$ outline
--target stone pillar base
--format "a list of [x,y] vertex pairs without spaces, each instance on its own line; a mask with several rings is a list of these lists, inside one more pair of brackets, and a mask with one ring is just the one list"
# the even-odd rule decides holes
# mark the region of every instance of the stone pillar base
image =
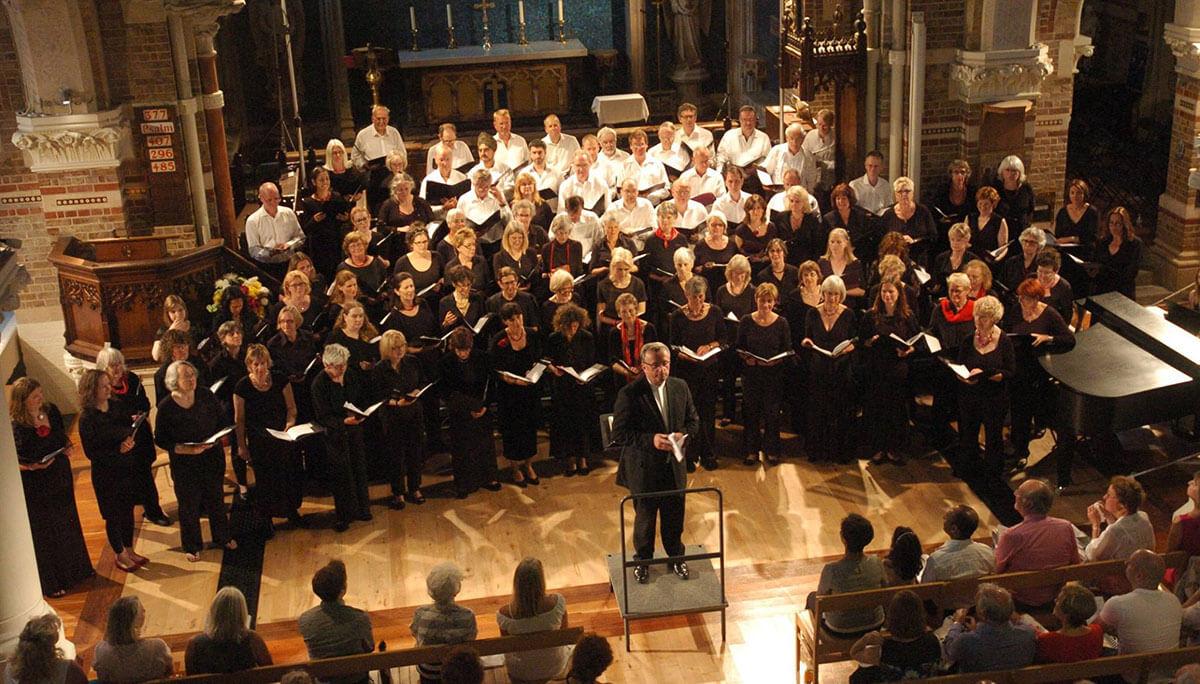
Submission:
[[700,99],[700,85],[709,78],[708,72],[702,68],[693,69],[676,69],[669,77],[674,84],[681,101],[696,102]]

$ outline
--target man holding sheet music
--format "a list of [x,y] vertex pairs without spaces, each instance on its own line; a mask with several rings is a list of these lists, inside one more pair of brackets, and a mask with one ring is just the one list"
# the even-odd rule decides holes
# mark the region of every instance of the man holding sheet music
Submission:
[[245,232],[249,253],[264,269],[280,278],[284,275],[288,261],[304,242],[304,235],[295,212],[287,207],[280,206],[281,196],[279,190],[274,183],[268,181],[259,186],[258,196],[262,206],[246,219]]
[[[699,419],[687,384],[682,380],[670,377],[670,352],[666,345],[657,342],[644,345],[641,353],[642,377],[620,389],[615,402],[611,441],[622,449],[617,481],[635,494],[685,489],[687,482],[685,456],[686,442],[699,430]],[[683,556],[684,546],[681,540],[686,498],[681,494],[640,499],[635,502],[634,543],[634,560],[653,559],[656,517],[660,517],[663,548],[669,556]],[[681,579],[688,579],[689,571],[685,561],[670,564],[671,570]],[[649,566],[638,565],[633,573],[639,584],[649,581]]]

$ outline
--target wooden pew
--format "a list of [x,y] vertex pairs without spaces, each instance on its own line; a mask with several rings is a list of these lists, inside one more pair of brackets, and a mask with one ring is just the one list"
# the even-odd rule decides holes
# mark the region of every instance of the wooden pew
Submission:
[[1137,675],[1137,682],[1147,682],[1151,672],[1172,673],[1184,664],[1200,662],[1200,646],[1148,653],[1120,656],[1105,657],[1085,662],[1037,665],[1011,670],[951,675],[926,679],[928,683],[947,684],[975,684],[981,681],[989,681],[998,684],[1031,684],[1072,681],[1103,676],[1126,675]]
[[518,635],[491,638],[451,645],[420,647],[391,651],[273,665],[224,675],[197,675],[155,680],[155,684],[268,684],[279,681],[285,673],[295,670],[304,670],[315,678],[337,677],[443,661],[452,649],[462,646],[468,646],[481,656],[537,650],[545,648],[574,645],[584,633],[583,626]]
[[[994,583],[1010,591],[1050,585],[1060,585],[1068,581],[1076,581],[1093,586],[1101,577],[1124,576],[1125,560],[1087,563],[1044,570],[998,574],[941,582],[896,586],[850,593],[816,596],[813,610],[803,610],[796,614],[796,670],[798,674],[802,663],[817,676],[821,664],[848,660],[850,648],[856,640],[837,637],[820,628],[822,614],[827,611],[886,607],[895,594],[903,590],[912,590],[924,601],[940,611],[972,601],[979,584],[986,582]],[[1184,551],[1164,555],[1167,567],[1184,568],[1189,560]]]

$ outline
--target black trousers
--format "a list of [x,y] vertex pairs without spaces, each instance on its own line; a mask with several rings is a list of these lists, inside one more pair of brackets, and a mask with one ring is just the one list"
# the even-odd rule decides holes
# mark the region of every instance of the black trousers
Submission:
[[347,523],[359,517],[369,514],[369,500],[367,467],[361,428],[354,426],[347,426],[342,430],[326,432],[327,455],[329,459],[330,488],[333,495],[336,517],[339,522]]
[[166,517],[159,502],[159,495],[154,478],[152,467],[154,460],[150,459],[138,459],[132,470],[132,485],[134,503],[141,506],[146,517],[162,518]]
[[787,370],[779,366],[771,367],[748,366],[744,369],[743,380],[743,454],[753,456],[761,450],[768,455],[779,455],[782,449],[780,437],[780,374]]
[[[959,449],[956,459],[959,470],[964,473],[980,473],[990,476],[999,476],[1003,471],[1004,455],[1002,430],[1006,412],[1007,396],[977,396],[973,393],[963,392],[960,399],[959,434]],[[978,436],[981,425],[985,434],[985,450],[983,462],[979,462]]]
[[[633,538],[635,550],[634,556],[635,560],[647,560],[653,558],[656,532],[656,517],[662,520],[660,524],[663,547],[668,556],[684,555],[684,546],[681,540],[683,528],[685,508],[685,497],[681,495],[648,497],[636,500],[634,504],[635,516]],[[669,472],[660,481],[656,491],[668,491],[676,488]]]
[[[229,519],[223,496],[224,453],[220,452],[191,456],[178,456],[171,459],[172,476],[175,482],[182,546],[184,553],[198,553],[204,548],[200,519],[203,514],[209,518],[212,541],[218,545],[224,545],[229,539]],[[197,459],[192,462],[185,459]]]
[[387,474],[393,495],[411,493],[420,489],[425,458],[424,419],[422,414],[416,415],[415,419],[406,420],[396,415],[397,411],[385,409],[384,418],[385,433],[389,450],[385,457]]

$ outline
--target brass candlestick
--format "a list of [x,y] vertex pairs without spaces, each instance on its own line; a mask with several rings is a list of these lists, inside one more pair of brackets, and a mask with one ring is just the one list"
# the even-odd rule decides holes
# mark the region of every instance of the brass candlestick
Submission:
[[518,44],[521,46],[528,46],[529,42],[526,35],[526,25],[523,21],[518,24]]
[[558,42],[565,44],[567,40],[565,32],[565,20],[561,17],[558,22]]
[[448,42],[447,49],[457,49],[458,46],[456,40],[453,25],[447,27],[448,33]]
[[418,44],[418,29],[414,28],[411,31],[411,45],[410,50],[414,52],[421,50]]

